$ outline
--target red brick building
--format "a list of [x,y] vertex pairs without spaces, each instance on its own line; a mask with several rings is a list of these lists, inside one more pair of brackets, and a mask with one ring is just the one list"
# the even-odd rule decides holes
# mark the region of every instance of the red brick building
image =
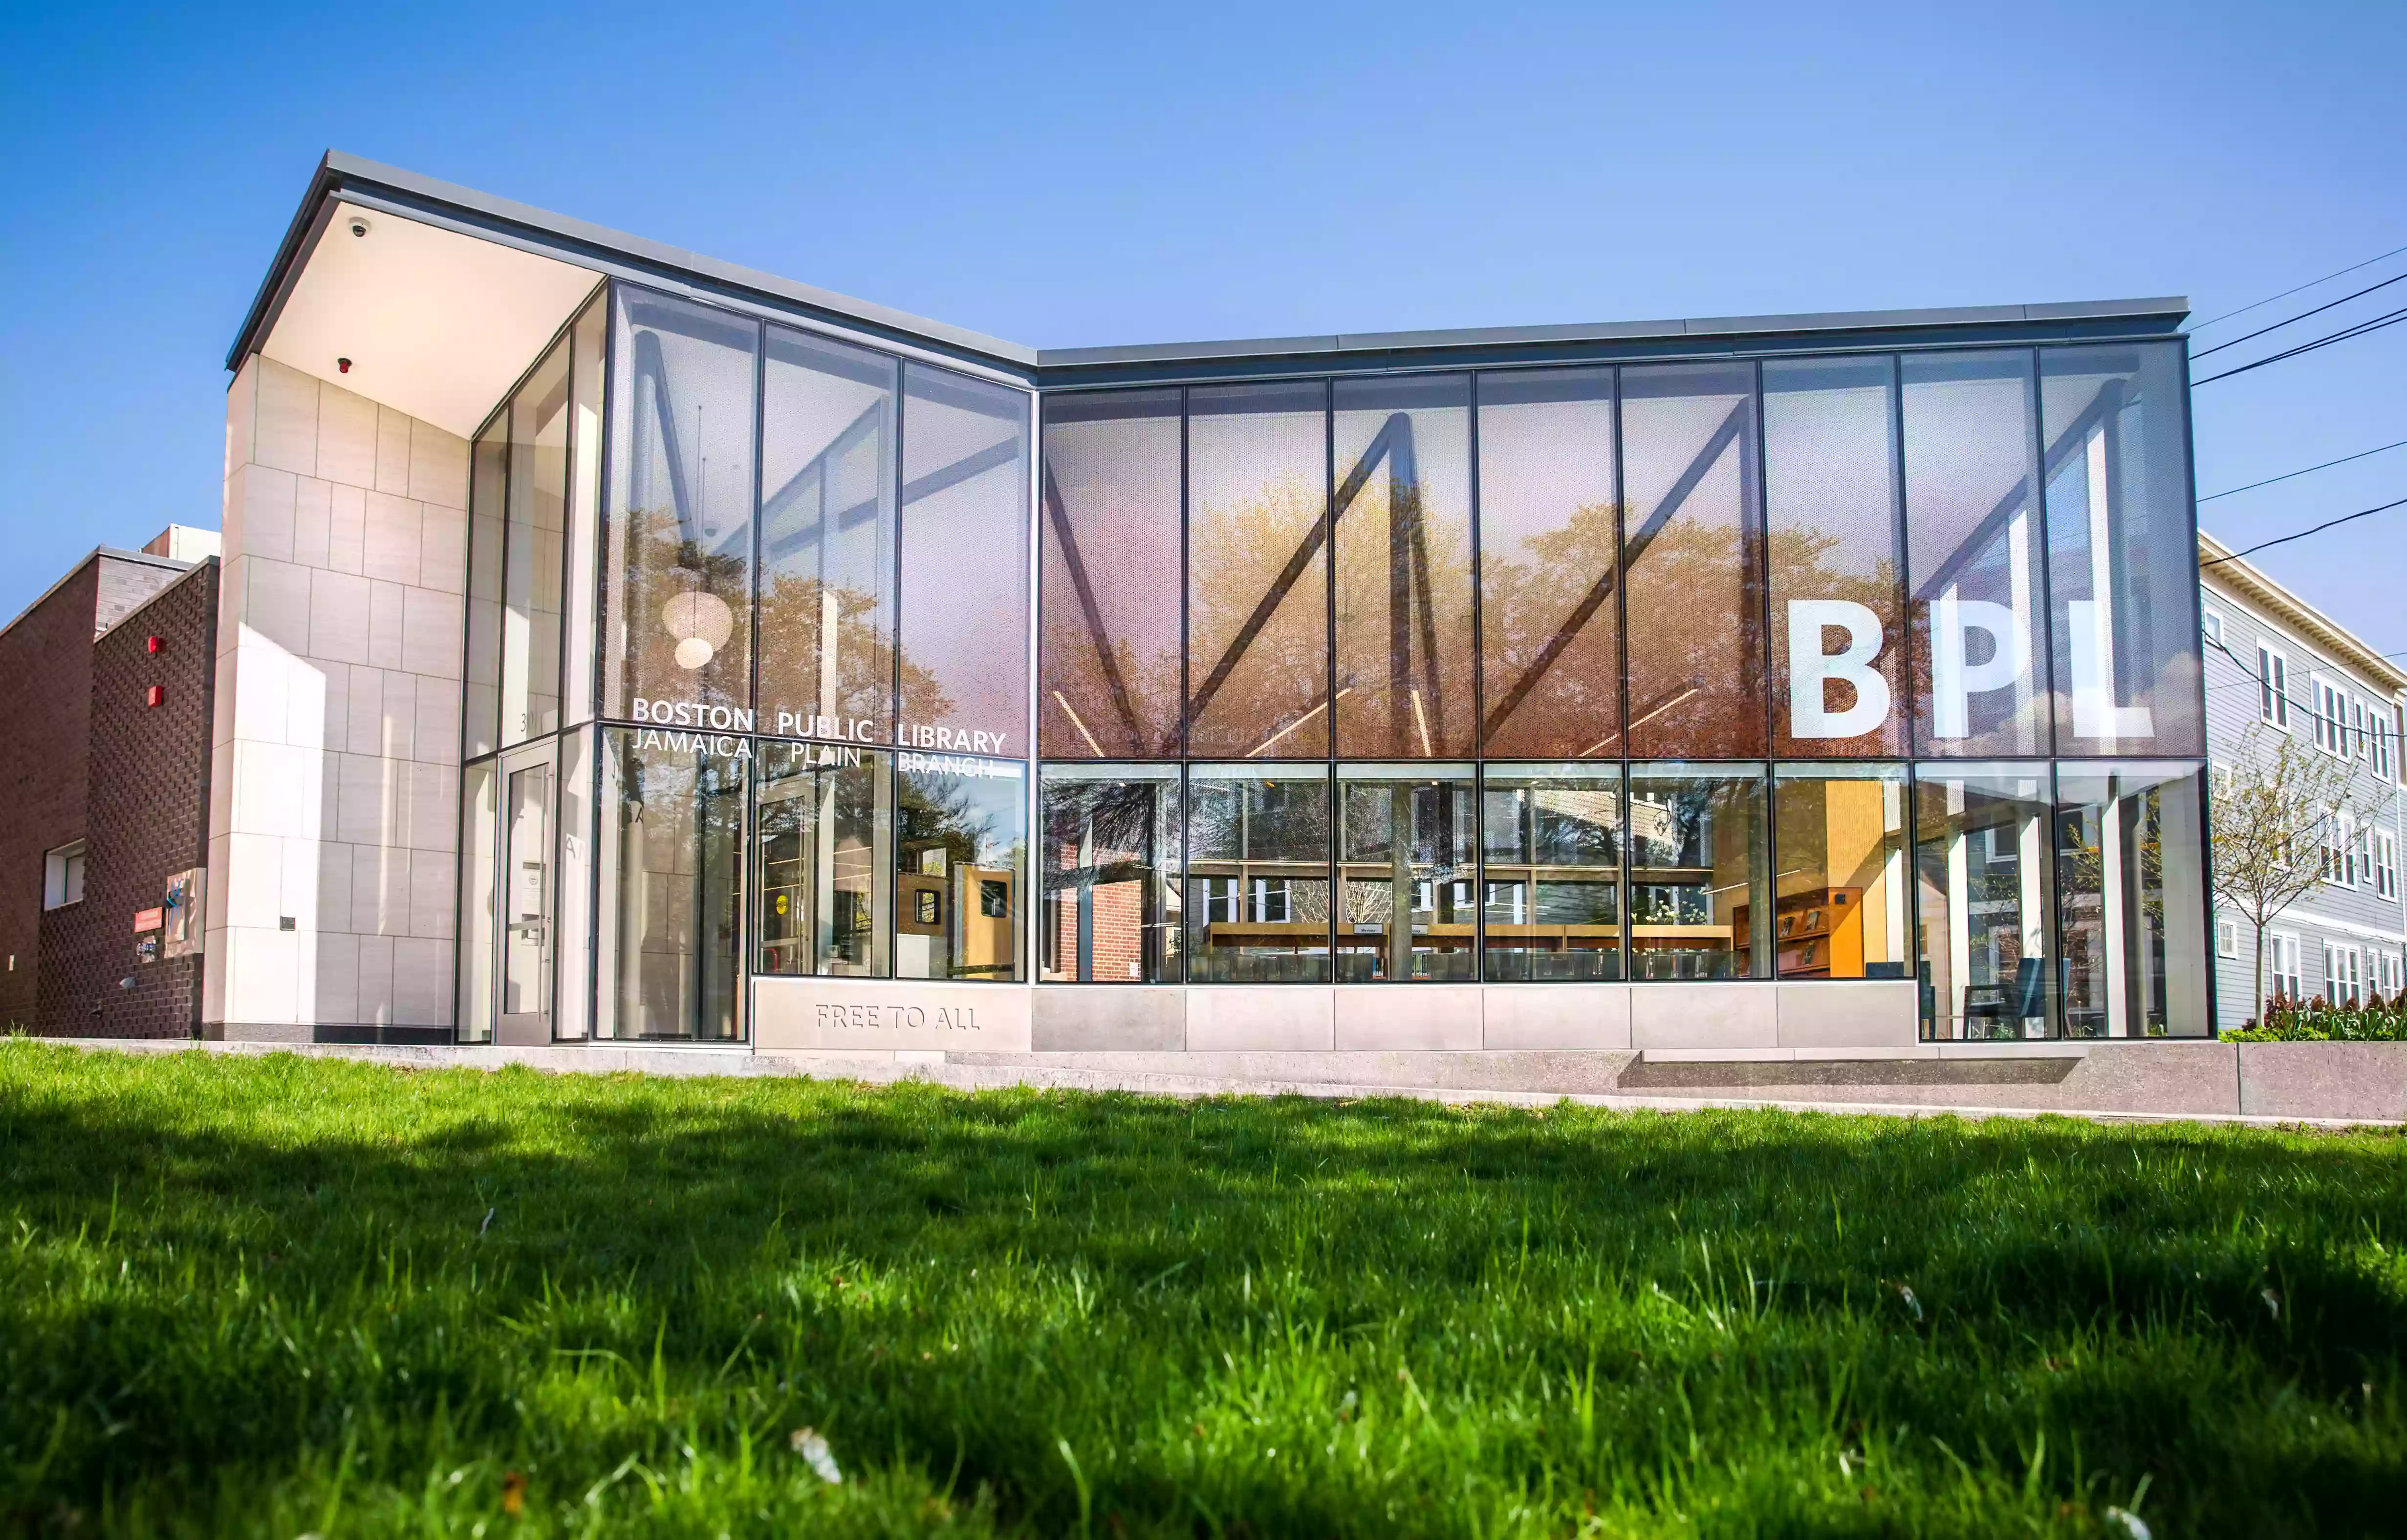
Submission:
[[190,1037],[197,1021],[202,957],[165,945],[165,896],[170,878],[206,865],[218,575],[214,556],[179,560],[212,543],[197,531],[171,530],[140,553],[99,548],[0,632],[0,715],[13,729],[0,738],[0,793],[7,797],[7,815],[0,820],[0,1022],[8,1029],[52,1036]]

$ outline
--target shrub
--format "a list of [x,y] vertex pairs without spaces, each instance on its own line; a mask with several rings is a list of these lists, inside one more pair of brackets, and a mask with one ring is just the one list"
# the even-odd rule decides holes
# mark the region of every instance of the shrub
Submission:
[[2387,1001],[2376,994],[2362,1003],[2331,1004],[2319,996],[2303,1001],[2277,994],[2267,1001],[2261,1017],[2221,1036],[2228,1041],[2407,1041],[2407,989]]

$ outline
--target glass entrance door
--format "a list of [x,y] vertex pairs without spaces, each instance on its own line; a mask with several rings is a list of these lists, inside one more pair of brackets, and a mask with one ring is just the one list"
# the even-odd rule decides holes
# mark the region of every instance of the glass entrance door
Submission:
[[501,833],[503,849],[497,896],[501,906],[502,955],[498,982],[497,1040],[507,1045],[547,1045],[552,1038],[551,1001],[554,884],[553,874],[554,763],[551,743],[531,751],[505,756],[502,762]]

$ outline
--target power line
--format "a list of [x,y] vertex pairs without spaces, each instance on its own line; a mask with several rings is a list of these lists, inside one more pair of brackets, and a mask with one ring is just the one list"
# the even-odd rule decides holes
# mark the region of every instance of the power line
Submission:
[[2312,528],[2269,541],[2200,563],[2202,569],[2232,560],[2275,545],[2289,543],[2348,522],[2407,504],[2407,497],[2336,518]]
[[2280,352],[2193,382],[2193,388],[2245,373],[2341,342],[2381,330],[2407,318],[2407,306]]
[[2202,497],[2197,500],[2200,503],[2273,484],[2403,446],[2407,446],[2407,439],[2307,468]]
[[2392,285],[2407,280],[2407,272],[2388,279],[2273,323],[2224,343],[2191,355],[2192,361],[2263,335]]
[[2198,324],[2192,332],[2199,331],[2290,296],[2389,258],[2407,252],[2407,245],[2398,248],[2267,298]]

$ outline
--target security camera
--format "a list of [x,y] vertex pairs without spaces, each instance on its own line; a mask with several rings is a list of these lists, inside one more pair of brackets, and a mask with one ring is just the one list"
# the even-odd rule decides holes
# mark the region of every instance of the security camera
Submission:
[[370,227],[369,221],[363,217],[354,215],[348,221],[348,227],[353,237],[363,237],[369,233]]

